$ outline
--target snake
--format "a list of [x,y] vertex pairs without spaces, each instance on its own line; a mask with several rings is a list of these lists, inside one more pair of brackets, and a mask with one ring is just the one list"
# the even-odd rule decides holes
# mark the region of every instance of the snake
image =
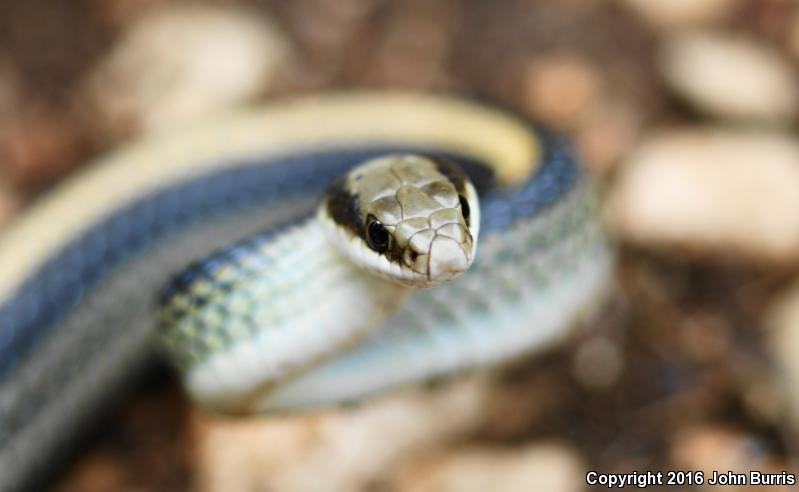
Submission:
[[45,477],[155,360],[166,358],[175,367],[192,399],[215,412],[242,414],[297,411],[365,400],[386,391],[515,360],[555,343],[602,301],[612,285],[614,252],[599,218],[599,191],[565,138],[513,112],[488,103],[450,95],[388,91],[353,91],[291,98],[231,112],[141,138],[97,159],[44,195],[1,232],[0,257],[0,490],[20,490]]

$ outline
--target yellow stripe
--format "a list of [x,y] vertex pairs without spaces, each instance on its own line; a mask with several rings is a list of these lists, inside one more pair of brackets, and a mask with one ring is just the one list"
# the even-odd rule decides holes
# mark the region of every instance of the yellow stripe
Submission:
[[539,147],[534,135],[525,125],[508,114],[476,104],[446,97],[404,93],[358,92],[310,97],[271,104],[261,108],[220,117],[214,121],[188,127],[168,135],[146,138],[131,146],[102,158],[43,198],[39,204],[11,225],[0,241],[0,301],[11,295],[21,282],[49,256],[83,231],[123,205],[179,181],[221,169],[230,164],[231,157],[284,152],[296,146],[378,142],[439,147],[475,156],[494,166],[500,181],[511,182],[527,175],[538,160]]

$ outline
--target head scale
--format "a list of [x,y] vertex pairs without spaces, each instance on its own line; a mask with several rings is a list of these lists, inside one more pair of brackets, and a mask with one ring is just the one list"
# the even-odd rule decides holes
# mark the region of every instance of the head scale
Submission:
[[319,209],[319,219],[333,245],[358,265],[388,279],[416,287],[431,287],[453,279],[468,269],[474,259],[479,228],[479,205],[474,187],[462,171],[450,162],[417,155],[397,154],[366,161],[331,183]]

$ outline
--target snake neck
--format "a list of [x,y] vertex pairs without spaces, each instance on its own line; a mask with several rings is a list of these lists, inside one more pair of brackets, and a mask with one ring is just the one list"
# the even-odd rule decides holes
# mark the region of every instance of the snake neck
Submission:
[[[189,373],[188,382],[190,390],[211,407],[228,412],[257,411],[252,405],[262,400],[274,383],[292,377],[356,344],[376,328],[402,304],[413,289],[383,279],[357,267],[329,244],[314,217],[293,227],[272,240],[252,245],[244,263],[226,249],[203,263],[214,267],[201,282],[193,281],[191,290],[175,294],[168,300],[162,313],[164,325],[169,327],[163,338],[167,351]],[[246,367],[247,377],[242,377],[241,366]],[[234,401],[238,402],[235,409],[227,406]],[[227,388],[219,394],[215,388]]]

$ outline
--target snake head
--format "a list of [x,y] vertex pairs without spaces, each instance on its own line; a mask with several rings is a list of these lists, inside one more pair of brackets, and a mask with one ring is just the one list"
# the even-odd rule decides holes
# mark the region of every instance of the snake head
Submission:
[[460,169],[448,161],[410,154],[397,154],[376,158],[362,163],[331,183],[320,206],[318,216],[331,243],[357,265],[383,277],[412,287],[432,287],[454,279],[467,270],[474,260],[479,229],[479,204],[474,186]]

